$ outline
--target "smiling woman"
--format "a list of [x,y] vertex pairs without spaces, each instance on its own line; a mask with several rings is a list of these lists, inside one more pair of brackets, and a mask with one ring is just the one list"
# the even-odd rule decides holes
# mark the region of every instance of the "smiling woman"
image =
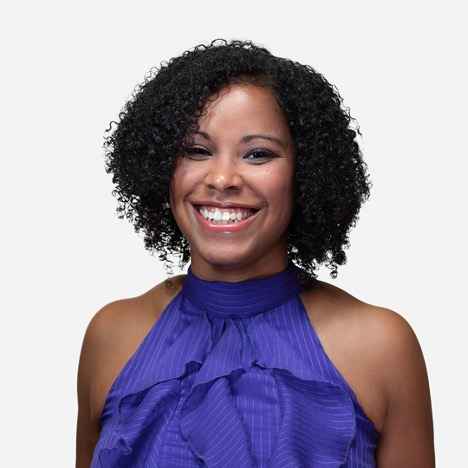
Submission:
[[337,266],[345,263],[349,232],[371,188],[349,113],[342,109],[339,92],[312,68],[274,55],[249,41],[213,42],[176,57],[146,80],[127,104],[114,131],[111,126],[106,141],[107,171],[112,173],[119,202],[118,212],[134,222],[136,230],[144,229],[146,248],[155,250],[168,268],[170,254],[181,254],[180,267],[191,261],[187,274],[170,278],[138,297],[113,301],[96,313],[85,332],[78,373],[77,467],[233,467],[392,468],[396,467],[429,468],[434,466],[431,402],[424,360],[416,336],[404,318],[396,312],[363,302],[339,288],[317,279],[316,268],[325,262],[336,278]]

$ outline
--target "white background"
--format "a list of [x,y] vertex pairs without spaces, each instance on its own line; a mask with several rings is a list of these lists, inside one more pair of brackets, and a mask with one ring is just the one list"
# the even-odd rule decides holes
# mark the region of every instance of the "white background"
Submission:
[[362,209],[359,223],[352,233],[348,261],[334,281],[323,267],[319,276],[367,302],[396,310],[408,320],[418,337],[426,359],[432,395],[437,462],[439,467],[458,467],[466,461],[467,351],[466,251],[467,121],[466,18],[459,2],[275,2],[82,2],[14,2],[0,11],[1,57],[1,198],[2,202],[1,283],[1,386],[2,466],[74,467],[77,404],[76,377],[80,348],[85,328],[96,311],[111,300],[138,295],[165,278],[161,263],[144,249],[143,241],[128,221],[117,219],[110,175],[105,174],[102,145],[104,131],[151,67],[215,38],[250,39],[273,53],[311,65],[337,86],[364,134],[361,143],[373,184],[371,198]]

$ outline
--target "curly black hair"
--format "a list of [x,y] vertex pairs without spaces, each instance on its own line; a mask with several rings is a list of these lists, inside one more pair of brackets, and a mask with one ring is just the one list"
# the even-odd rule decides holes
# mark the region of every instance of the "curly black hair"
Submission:
[[105,134],[104,143],[107,173],[112,173],[116,188],[111,193],[118,198],[117,214],[120,219],[125,217],[133,222],[136,233],[143,229],[145,248],[152,253],[157,252],[167,271],[172,274],[170,255],[180,254],[179,268],[183,267],[190,259],[190,245],[176,223],[169,205],[169,186],[176,159],[191,134],[198,129],[198,122],[207,103],[216,97],[227,84],[246,83],[267,87],[277,100],[285,115],[295,146],[295,204],[288,230],[288,258],[309,275],[315,278],[318,265],[325,263],[331,270],[330,277],[337,278],[337,266],[346,263],[346,255],[343,248],[349,248],[348,232],[356,223],[361,205],[369,196],[371,185],[356,137],[360,133],[359,126],[354,130],[351,124],[356,120],[350,116],[349,109],[342,107],[342,99],[337,89],[312,67],[284,58],[272,55],[270,51],[250,41],[216,39],[207,45],[198,45],[150,70],[142,84],[138,85],[120,113],[118,122],[112,121]]

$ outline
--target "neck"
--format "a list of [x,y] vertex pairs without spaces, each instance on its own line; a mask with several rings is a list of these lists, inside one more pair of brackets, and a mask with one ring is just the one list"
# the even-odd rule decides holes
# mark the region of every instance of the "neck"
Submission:
[[225,260],[218,262],[209,261],[200,255],[193,253],[191,257],[191,271],[198,277],[204,280],[209,281],[239,282],[251,279],[258,279],[270,276],[274,274],[285,270],[289,263],[286,251],[283,248],[280,253],[273,251],[270,254],[257,259],[239,262],[230,262]]
[[200,277],[189,268],[183,286],[182,295],[194,305],[197,313],[206,312],[208,316],[224,318],[230,317],[235,318],[246,318],[267,311],[280,305],[299,293],[301,288],[298,276],[298,269],[292,262],[288,262],[286,266],[276,272],[260,277],[254,277],[250,275],[248,279],[232,282],[221,280],[207,280]]

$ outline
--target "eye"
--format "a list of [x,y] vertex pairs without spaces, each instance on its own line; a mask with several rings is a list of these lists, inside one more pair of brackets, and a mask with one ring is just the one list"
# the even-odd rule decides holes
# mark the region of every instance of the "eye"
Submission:
[[198,147],[185,147],[187,148],[183,148],[183,154],[188,156],[192,159],[196,159],[198,158],[193,158],[193,156],[203,156],[210,155],[208,151],[202,148]]
[[251,152],[247,155],[246,155],[245,159],[248,159],[251,155],[256,155],[260,156],[252,159],[251,160],[255,161],[259,160],[270,159],[277,157],[275,154],[268,150],[263,149],[259,149]]

